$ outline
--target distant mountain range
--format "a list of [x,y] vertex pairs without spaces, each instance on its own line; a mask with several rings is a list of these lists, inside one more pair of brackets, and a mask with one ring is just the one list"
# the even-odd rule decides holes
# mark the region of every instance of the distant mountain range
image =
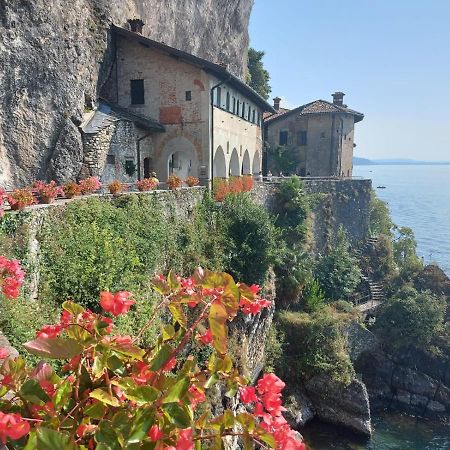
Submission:
[[353,157],[353,164],[356,165],[450,165],[450,161],[424,161],[408,159],[374,159],[374,160],[358,157]]

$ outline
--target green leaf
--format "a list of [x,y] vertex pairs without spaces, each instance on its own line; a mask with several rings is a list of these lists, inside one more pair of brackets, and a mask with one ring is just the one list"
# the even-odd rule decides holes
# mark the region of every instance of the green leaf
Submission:
[[107,404],[114,407],[118,407],[120,406],[120,402],[119,401],[116,397],[112,396],[107,392],[99,388],[91,392],[90,392],[89,396],[92,398],[96,399],[105,404]]
[[172,339],[175,335],[175,328],[170,324],[163,326],[162,333],[163,339],[164,341]]
[[186,329],[187,325],[187,320],[182,307],[181,304],[177,303],[170,303],[168,307],[174,319],[182,328]]
[[170,271],[167,277],[167,279],[168,285],[171,290],[178,290],[181,286],[180,282],[175,274],[171,271]]
[[260,432],[258,429],[258,437],[270,447],[272,448],[276,448],[276,442],[272,434],[270,434],[264,431]]
[[151,364],[150,370],[156,371],[158,370],[168,361],[169,357],[173,350],[169,345],[163,345],[156,355]]
[[66,301],[62,304],[62,308],[71,314],[74,314],[72,315],[76,316],[80,314],[85,311],[83,307],[80,305],[71,301]]
[[186,409],[182,407],[177,403],[169,403],[162,406],[164,413],[170,422],[176,426],[180,428],[188,428],[191,424],[191,419],[190,415]]
[[137,443],[141,441],[146,438],[149,430],[154,421],[154,414],[152,409],[148,408],[149,409],[139,409],[136,414],[132,422],[132,428],[130,432],[129,436],[127,440],[127,444]]
[[141,349],[141,348],[130,343],[122,342],[115,342],[111,344],[111,348],[115,351],[122,354],[123,355],[142,361],[143,355],[145,354],[145,350]]
[[63,382],[59,387],[56,392],[53,402],[56,409],[58,409],[61,407],[65,406],[69,401],[70,400],[73,388],[72,384],[68,382]]
[[208,379],[204,386],[206,390],[207,389],[208,389],[218,382],[219,378],[218,374],[216,373],[212,373]]
[[107,409],[106,408],[103,403],[99,402],[97,402],[90,406],[84,410],[84,414],[89,417],[95,419],[101,419],[105,414]]
[[31,431],[28,436],[28,438],[27,443],[23,449],[24,450],[35,450],[37,447],[37,436],[35,431]]
[[30,402],[36,404],[41,404],[45,403],[49,401],[49,397],[42,388],[37,380],[33,379],[28,379],[21,387],[19,393],[21,397]]
[[173,385],[173,386],[169,391],[166,397],[164,398],[163,403],[168,403],[177,402],[185,395],[188,390],[190,383],[190,382],[189,378],[183,378]]
[[24,344],[24,347],[32,354],[43,357],[55,359],[69,359],[82,353],[83,347],[76,341],[72,339],[54,338],[38,338]]
[[55,449],[76,450],[76,445],[68,435],[62,433],[55,430],[49,429],[44,427],[40,427],[36,432],[37,437],[36,450],[57,450]]
[[116,356],[117,355],[113,355],[107,359],[107,366],[110,370],[119,375],[123,375],[124,373],[124,365],[121,359]]
[[218,303],[212,303],[209,314],[209,323],[213,338],[213,343],[214,347],[218,353],[223,354],[227,353],[227,328],[226,323],[228,316],[227,312],[225,308],[222,304]]
[[[119,442],[118,437],[110,421],[106,420],[102,420],[95,432],[95,440],[99,443],[106,445],[110,450],[117,450],[121,447]],[[96,449],[100,448],[97,445]]]
[[150,386],[142,386],[124,391],[125,396],[139,405],[142,405],[152,403],[158,398],[159,394],[158,390]]

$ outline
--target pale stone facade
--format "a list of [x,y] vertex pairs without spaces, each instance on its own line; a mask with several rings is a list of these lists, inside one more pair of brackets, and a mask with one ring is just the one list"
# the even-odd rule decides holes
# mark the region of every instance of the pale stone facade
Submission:
[[[272,107],[247,86],[220,66],[150,40],[136,33],[115,27],[116,61],[109,80],[105,85],[102,94],[108,101],[128,111],[137,117],[147,118],[164,126],[164,132],[135,128],[135,142],[142,138],[139,143],[140,162],[137,161],[137,144],[128,143],[120,151],[119,146],[110,146],[106,153],[117,158],[126,154],[127,158],[133,157],[137,167],[136,178],[145,176],[149,172],[155,171],[160,181],[166,181],[170,174],[176,174],[184,179],[190,175],[198,177],[204,185],[213,177],[227,177],[231,175],[258,174],[262,164],[262,141],[261,124],[264,111],[274,111]],[[119,179],[116,172],[109,170],[105,160],[99,157],[98,164],[103,165],[102,173],[106,182],[112,177]],[[214,108],[211,107],[211,92],[213,88]],[[212,148],[215,155],[211,158]]]
[[[335,93],[339,98],[332,103],[319,100],[292,110],[284,110],[279,108],[279,102],[277,98],[275,105],[277,113],[265,118],[265,138],[268,145],[273,149],[280,145],[286,145],[295,153],[298,163],[295,172],[301,176],[329,177],[327,176],[352,177],[354,140],[354,124],[363,119],[363,115],[346,107],[342,102],[343,93]],[[272,162],[268,160],[268,169],[274,170]]]

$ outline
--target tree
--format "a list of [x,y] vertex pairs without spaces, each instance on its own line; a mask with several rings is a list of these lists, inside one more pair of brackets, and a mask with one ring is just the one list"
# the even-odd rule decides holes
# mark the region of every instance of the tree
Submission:
[[389,347],[394,348],[399,348],[403,346],[412,345],[423,347],[428,345],[434,337],[438,336],[444,330],[444,319],[446,303],[443,297],[439,297],[432,294],[428,291],[419,293],[413,287],[406,287],[393,298],[383,305],[381,312],[377,320],[375,329]]
[[328,255],[323,256],[318,262],[316,266],[315,275],[328,299],[336,300],[348,298],[355,290],[359,282],[361,276],[361,272],[358,266],[358,260],[350,253],[348,240],[344,229],[341,227],[338,232],[335,246]]
[[272,89],[269,84],[270,76],[268,71],[264,67],[262,60],[266,52],[262,51],[258,51],[252,48],[249,48],[248,53],[248,61],[247,84],[263,97],[263,98],[267,100]]
[[292,173],[296,173],[298,166],[300,162],[300,156],[299,151],[295,147],[285,146],[281,146],[277,146],[268,148],[268,156],[269,168],[276,173],[282,172],[286,174]]

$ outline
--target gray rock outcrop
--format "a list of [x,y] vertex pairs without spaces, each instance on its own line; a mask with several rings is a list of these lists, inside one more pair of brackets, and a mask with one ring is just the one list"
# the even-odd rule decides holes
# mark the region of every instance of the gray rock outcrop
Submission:
[[364,435],[371,435],[371,422],[369,398],[365,384],[355,378],[348,386],[341,385],[333,381],[326,375],[319,375],[313,377],[305,383],[305,390],[313,406],[318,418],[336,425],[345,427]]
[[124,26],[128,18],[139,17],[145,22],[144,35],[216,62],[225,63],[236,75],[243,76],[248,42],[247,28],[253,0],[208,0],[200,2],[196,0],[54,0],[36,0],[30,1],[0,0],[0,92],[2,92],[0,110],[0,185],[7,187],[25,184],[36,179],[53,177],[60,181],[73,177],[73,173],[79,165],[80,142],[74,131],[80,123],[84,109],[92,104],[106,79],[111,66],[112,55],[108,48],[110,23]]

